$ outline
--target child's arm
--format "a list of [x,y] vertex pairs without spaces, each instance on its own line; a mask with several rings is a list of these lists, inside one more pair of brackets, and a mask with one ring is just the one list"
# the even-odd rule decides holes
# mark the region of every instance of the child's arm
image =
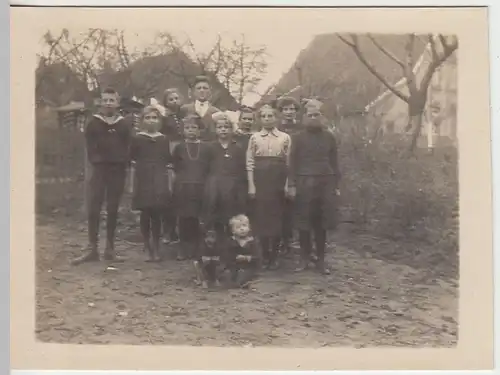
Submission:
[[246,166],[248,182],[248,186],[249,190],[248,193],[251,197],[255,197],[255,192],[256,190],[254,180],[254,174],[255,158],[254,160],[256,146],[255,141],[255,137],[252,135],[250,138],[248,146],[246,153]]
[[138,156],[139,150],[138,144],[138,140],[136,136],[134,136],[131,141],[130,148],[130,157],[132,161],[136,161]]
[[339,168],[338,159],[338,154],[337,143],[334,135],[330,134],[331,143],[329,159],[330,159],[330,164],[336,176],[337,182],[339,182],[341,178],[341,173]]
[[180,169],[182,160],[181,152],[180,151],[183,144],[184,143],[178,143],[174,148],[172,154],[172,163],[173,171],[176,173],[178,173]]
[[235,146],[237,150],[237,165],[236,167],[239,174],[238,177],[242,184],[246,184],[247,179],[246,166],[246,150],[238,144],[235,145]]
[[170,143],[167,138],[166,143],[164,151],[165,152],[164,157],[166,165],[166,171],[168,178],[168,187],[170,194],[173,190],[173,183],[174,179],[173,164],[172,165],[173,159],[172,154],[170,146]]
[[[287,169],[288,171],[290,168],[290,156],[292,141],[291,137],[287,134],[286,133],[286,137],[284,145],[284,149],[286,161]],[[287,179],[285,183],[285,192],[289,195],[295,191],[290,191],[289,187],[290,187],[289,183],[289,179],[287,175]]]
[[296,171],[299,154],[300,147],[298,147],[298,136],[294,135],[291,141],[290,149],[288,159],[288,187],[293,189],[296,185]]
[[94,120],[94,118],[92,118],[88,123],[84,130],[84,134],[86,143],[86,149],[88,160],[90,161],[94,160],[94,157],[96,153],[97,147],[97,136],[98,136],[95,128],[96,124]]

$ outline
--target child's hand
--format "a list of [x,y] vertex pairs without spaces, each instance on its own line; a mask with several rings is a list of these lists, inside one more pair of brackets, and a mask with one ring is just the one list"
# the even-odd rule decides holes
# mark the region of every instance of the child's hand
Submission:
[[295,198],[296,194],[296,188],[294,187],[288,187],[286,190],[286,194],[288,198],[293,199]]
[[246,256],[242,255],[237,255],[236,258],[237,261],[242,261],[246,260]]
[[248,193],[250,197],[251,198],[255,198],[256,193],[256,189],[254,185],[253,184],[249,184]]
[[338,189],[335,189],[335,194],[338,196],[340,196],[340,189],[336,188]]
[[252,256],[246,256],[246,261],[250,262],[252,260]]

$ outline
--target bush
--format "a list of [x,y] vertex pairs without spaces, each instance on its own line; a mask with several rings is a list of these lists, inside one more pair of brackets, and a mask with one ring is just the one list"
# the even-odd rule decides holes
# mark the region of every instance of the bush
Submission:
[[455,147],[438,147],[432,155],[425,149],[418,149],[414,156],[407,156],[409,141],[405,136],[390,135],[372,141],[365,135],[359,135],[353,132],[343,135],[340,140],[339,155],[343,179],[341,184],[344,220],[353,223],[356,229],[366,231],[374,235],[398,241],[412,242],[417,245],[433,245],[435,261],[449,262],[453,259],[457,264],[458,250],[458,156]]

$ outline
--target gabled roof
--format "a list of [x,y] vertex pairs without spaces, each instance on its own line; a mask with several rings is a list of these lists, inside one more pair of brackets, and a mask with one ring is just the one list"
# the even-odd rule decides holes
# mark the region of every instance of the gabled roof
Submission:
[[[364,65],[360,62],[352,50],[340,40],[336,34],[323,34],[315,37],[305,49],[300,52],[295,62],[277,83],[275,88],[269,92],[270,96],[286,92],[299,85],[299,76],[296,67],[301,67],[303,74],[303,88],[295,93],[300,96],[320,95],[325,100],[325,110],[329,115],[350,113],[363,111],[365,106],[386,90],[382,83],[368,71]],[[361,48],[367,59],[389,82],[396,82],[402,78],[401,67],[385,55],[365,37],[360,34],[359,39]],[[400,34],[373,34],[377,41],[400,59],[404,59],[406,55],[406,35]],[[414,56],[420,56],[425,48],[425,43],[418,40],[414,46]]]

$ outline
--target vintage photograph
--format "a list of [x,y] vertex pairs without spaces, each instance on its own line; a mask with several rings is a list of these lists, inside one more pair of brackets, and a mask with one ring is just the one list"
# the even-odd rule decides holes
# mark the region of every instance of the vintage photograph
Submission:
[[[190,22],[188,11],[184,21],[138,32],[138,27],[96,27],[79,22],[64,28],[47,28],[37,36],[35,83],[35,191],[36,341],[45,343],[317,348],[322,347],[374,347],[455,348],[459,337],[459,211],[457,99],[459,36],[439,32],[391,33],[317,32],[314,27],[264,33],[233,25],[230,29],[210,22]],[[262,17],[262,22],[286,23],[286,14],[274,11],[275,17]]]

